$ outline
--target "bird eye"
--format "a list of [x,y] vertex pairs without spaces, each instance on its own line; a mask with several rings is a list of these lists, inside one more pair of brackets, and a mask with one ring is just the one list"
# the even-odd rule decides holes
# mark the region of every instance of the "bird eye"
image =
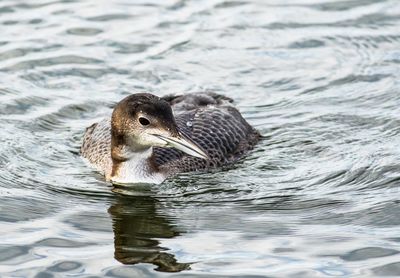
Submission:
[[138,119],[141,125],[146,126],[150,124],[150,121],[147,119],[143,117],[139,117],[139,119]]

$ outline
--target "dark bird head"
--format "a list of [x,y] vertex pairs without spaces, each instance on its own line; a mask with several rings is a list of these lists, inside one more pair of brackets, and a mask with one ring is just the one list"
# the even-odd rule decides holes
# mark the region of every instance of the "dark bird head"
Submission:
[[159,97],[145,93],[131,95],[120,101],[114,109],[111,122],[112,132],[112,157],[117,159],[122,153],[131,152],[137,152],[148,148],[152,146],[163,147],[173,147],[193,156],[207,159],[207,156],[201,148],[191,140],[180,133],[177,126],[169,103]]

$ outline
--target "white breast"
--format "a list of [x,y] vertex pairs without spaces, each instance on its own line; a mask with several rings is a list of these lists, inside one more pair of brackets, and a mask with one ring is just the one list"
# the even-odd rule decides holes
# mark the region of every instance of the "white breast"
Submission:
[[117,173],[113,176],[109,177],[111,182],[117,184],[142,183],[148,183],[159,184],[163,182],[166,178],[165,174],[154,172],[156,173],[149,173],[148,160],[152,153],[152,149],[151,148],[143,152],[138,152],[132,153],[132,156],[128,160],[124,162],[119,165]]

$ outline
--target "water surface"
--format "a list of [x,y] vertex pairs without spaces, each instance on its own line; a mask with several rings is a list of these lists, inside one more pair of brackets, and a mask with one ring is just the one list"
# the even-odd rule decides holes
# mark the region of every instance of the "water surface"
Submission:
[[[400,276],[400,119],[400,2],[396,0],[375,1],[367,0],[330,1],[316,0],[224,1],[220,0],[188,1],[117,0],[113,1],[23,1],[3,0],[0,6],[0,277],[216,277],[351,277]],[[232,97],[244,116],[266,137],[247,157],[231,168],[206,174],[186,174],[156,186],[138,186],[131,189],[114,188],[80,159],[79,148],[85,128],[110,112],[114,104],[130,93],[147,91],[158,95],[209,90]]]

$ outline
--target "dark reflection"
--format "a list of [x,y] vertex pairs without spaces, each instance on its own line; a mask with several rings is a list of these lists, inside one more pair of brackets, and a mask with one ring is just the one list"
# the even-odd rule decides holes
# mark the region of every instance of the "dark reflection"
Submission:
[[109,212],[112,217],[113,223],[115,254],[115,258],[123,264],[149,263],[157,266],[156,270],[166,272],[177,272],[189,269],[191,264],[185,263],[179,263],[172,254],[167,253],[165,248],[160,247],[157,238],[172,238],[180,234],[174,226],[172,226],[168,219],[161,215],[157,211],[157,200],[148,196],[118,196],[114,204],[109,208]]

